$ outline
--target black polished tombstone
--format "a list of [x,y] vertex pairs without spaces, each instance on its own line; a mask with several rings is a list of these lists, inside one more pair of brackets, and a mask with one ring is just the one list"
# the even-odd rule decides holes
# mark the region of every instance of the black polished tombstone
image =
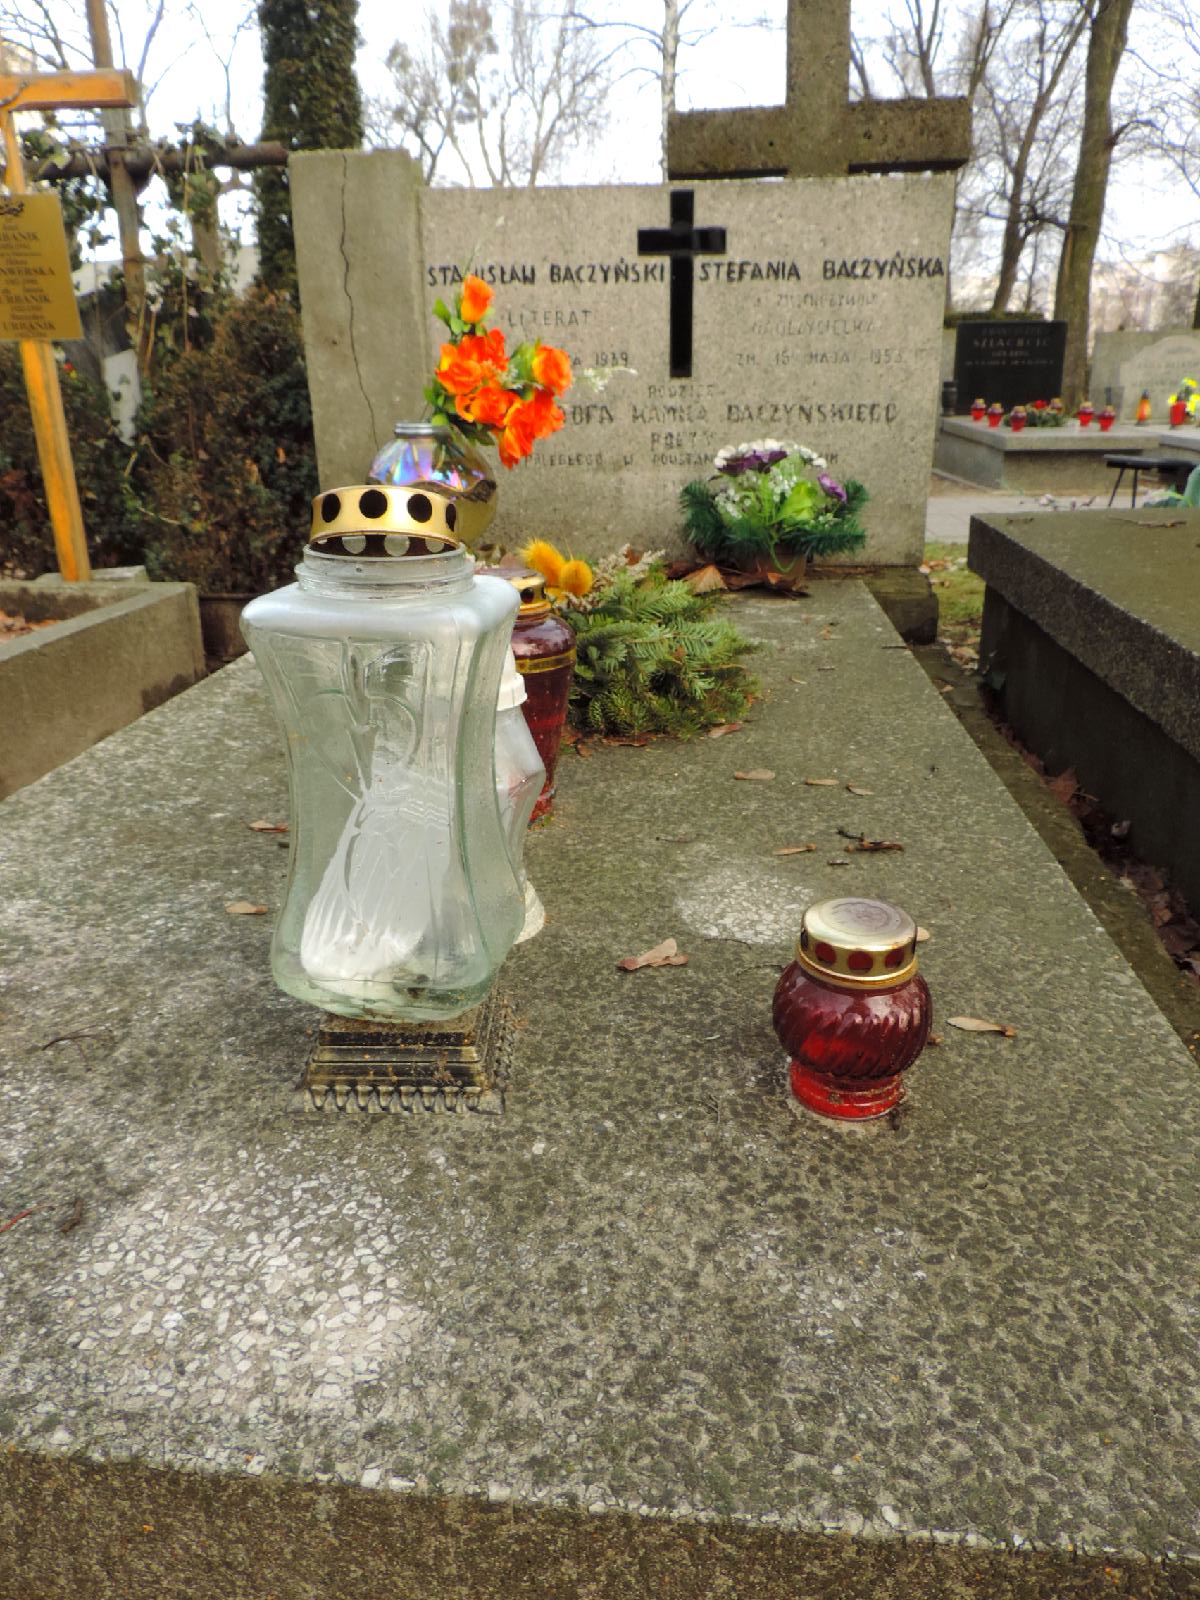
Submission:
[[1016,405],[1054,399],[1061,391],[1067,322],[999,320],[960,323],[957,328],[954,376],[960,408],[969,408],[976,397],[990,404],[998,401],[1006,411]]

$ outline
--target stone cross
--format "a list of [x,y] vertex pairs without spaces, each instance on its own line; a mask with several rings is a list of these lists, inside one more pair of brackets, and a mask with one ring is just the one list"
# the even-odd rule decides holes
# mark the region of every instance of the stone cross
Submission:
[[971,148],[970,107],[966,98],[848,101],[851,0],[788,0],[786,104],[775,107],[672,113],[668,123],[667,150],[669,179],[774,176],[831,176],[865,172],[956,170],[968,160]]
[[675,190],[670,195],[670,225],[666,228],[645,228],[637,230],[638,255],[667,255],[670,259],[670,319],[669,342],[670,377],[691,377],[694,293],[694,257],[699,254],[724,254],[726,249],[726,231],[724,227],[694,227],[694,193],[690,190]]

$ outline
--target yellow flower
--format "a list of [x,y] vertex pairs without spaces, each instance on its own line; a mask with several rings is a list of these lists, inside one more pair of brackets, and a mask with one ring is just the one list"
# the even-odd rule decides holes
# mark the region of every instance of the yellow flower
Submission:
[[577,598],[581,598],[587,595],[593,587],[594,575],[589,565],[581,559],[573,559],[566,562],[562,570],[561,587],[565,592]]
[[521,557],[529,567],[543,576],[548,587],[561,588],[563,572],[567,559],[552,545],[547,541],[538,539],[530,542],[521,552]]
[[578,559],[567,559],[550,542],[538,539],[533,541],[522,550],[521,557],[529,567],[541,574],[545,581],[548,594],[556,600],[565,593],[580,599],[591,591],[594,581],[593,571],[585,561]]

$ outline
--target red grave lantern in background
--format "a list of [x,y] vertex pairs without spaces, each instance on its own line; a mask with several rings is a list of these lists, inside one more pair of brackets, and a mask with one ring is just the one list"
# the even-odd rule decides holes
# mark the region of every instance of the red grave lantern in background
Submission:
[[775,991],[773,1013],[774,1028],[790,1059],[790,1088],[798,1101],[813,1112],[834,1119],[861,1121],[886,1115],[904,1096],[902,1077],[924,1049],[933,1017],[928,986],[917,970],[917,926],[905,912],[882,901],[843,897],[818,903],[804,913],[794,961],[783,972]]
[[524,679],[526,698],[522,709],[546,771],[546,780],[530,819],[534,822],[551,811],[555,790],[555,769],[566,721],[576,653],[574,632],[564,620],[553,612],[541,573],[500,568],[478,569],[487,575],[504,578],[518,590],[520,603],[511,643],[516,664]]

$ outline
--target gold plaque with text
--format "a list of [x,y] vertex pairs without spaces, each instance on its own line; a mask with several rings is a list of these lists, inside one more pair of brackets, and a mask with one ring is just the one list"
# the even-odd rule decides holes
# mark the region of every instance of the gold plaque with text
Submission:
[[0,195],[0,341],[80,339],[82,333],[72,280],[67,244],[58,195],[47,193]]

